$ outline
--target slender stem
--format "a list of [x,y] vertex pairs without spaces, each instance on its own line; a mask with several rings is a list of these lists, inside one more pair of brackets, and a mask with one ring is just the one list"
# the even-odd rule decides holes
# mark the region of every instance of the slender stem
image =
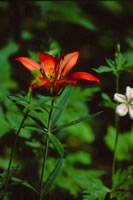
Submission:
[[29,113],[28,109],[24,116],[22,121],[16,134],[16,136],[12,147],[10,157],[7,171],[6,180],[4,188],[4,190],[5,192],[8,184],[8,181],[10,173],[10,171],[12,163],[14,153],[16,145],[17,140],[22,127],[23,127],[24,122],[26,119],[28,115],[28,111]]
[[[112,170],[112,182],[113,184],[114,173],[115,175],[116,161],[116,150],[118,141],[119,131],[119,117],[116,113],[115,115],[115,126],[116,132],[115,141],[113,155]],[[117,75],[116,78],[116,93],[119,93],[119,75]]]
[[[7,171],[6,180],[4,185],[4,189],[3,192],[4,190],[4,194],[8,185],[8,183],[10,172],[11,167],[14,153],[18,137],[20,132],[27,117],[29,112],[29,111],[28,109],[25,113],[20,125],[15,137],[14,143],[13,143],[10,155],[8,167]],[[28,99],[29,104],[30,103],[32,94],[32,90],[30,88],[27,95]]]
[[43,186],[43,181],[45,169],[46,166],[46,162],[48,151],[49,138],[47,134],[46,139],[46,144],[44,153],[44,157],[43,161],[42,170],[40,184],[40,200],[42,200],[42,198],[43,192],[42,194]]
[[119,131],[119,116],[116,115],[115,120],[115,122],[116,133],[115,140],[114,148],[113,157],[112,170],[112,181],[113,183],[113,178],[115,173],[116,161],[116,150],[118,141]]
[[46,135],[46,144],[44,153],[44,157],[43,161],[42,170],[40,184],[40,200],[42,200],[43,196],[43,182],[45,169],[46,165],[46,161],[48,152],[49,136],[50,135],[48,135],[50,132],[50,122],[52,115],[53,108],[54,100],[52,100],[51,105],[50,114],[49,112],[48,126],[47,132],[48,134]]
[[116,93],[120,92],[119,91],[119,75],[120,74],[116,75]]

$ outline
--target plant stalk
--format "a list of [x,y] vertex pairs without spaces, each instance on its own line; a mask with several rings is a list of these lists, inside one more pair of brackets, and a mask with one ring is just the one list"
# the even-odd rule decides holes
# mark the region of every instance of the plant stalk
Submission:
[[50,114],[49,112],[48,126],[46,138],[46,144],[44,153],[44,157],[43,161],[42,170],[40,184],[40,200],[42,200],[43,196],[43,182],[46,165],[46,163],[48,152],[49,139],[50,127],[50,122],[52,115],[53,108],[54,102],[54,100],[52,100],[51,105]]
[[[11,151],[9,161],[7,172],[6,179],[4,186],[4,192],[5,194],[6,189],[8,185],[8,182],[11,168],[13,157],[17,141],[18,137],[20,132],[27,117],[29,112],[29,111],[28,109],[25,113],[20,125],[15,137],[15,138]],[[32,94],[32,90],[30,89],[29,89],[27,97],[28,97],[28,101],[30,104]],[[4,198],[4,194],[3,195]]]
[[30,110],[27,110],[19,127],[18,131],[17,131],[15,139],[11,150],[9,162],[7,172],[6,179],[4,187],[4,192],[5,192],[8,185],[8,183],[10,172],[11,167],[14,153],[16,145],[17,140],[22,127],[23,127],[24,122],[26,119],[28,115],[29,111]]
[[116,164],[116,152],[118,140],[119,132],[119,116],[116,115],[115,118],[115,124],[116,132],[115,141],[113,155],[112,171],[112,183],[113,181],[113,180],[115,172]]
[[[116,113],[115,115],[115,126],[116,132],[115,141],[113,155],[112,170],[112,185],[113,183],[113,179],[115,174],[116,162],[116,152],[118,140],[119,132],[119,117]],[[119,75],[120,74],[116,75],[116,93],[119,93]]]

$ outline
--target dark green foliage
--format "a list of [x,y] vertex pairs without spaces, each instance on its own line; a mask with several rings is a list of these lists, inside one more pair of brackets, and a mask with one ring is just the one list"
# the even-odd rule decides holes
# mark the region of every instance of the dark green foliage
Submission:
[[[23,185],[28,188],[37,193],[37,190],[31,185],[26,181],[18,178],[16,177],[14,177],[14,175],[18,170],[18,168],[16,167],[14,167],[10,170],[9,179],[8,181],[10,181],[8,185],[14,185],[19,184]],[[3,191],[5,184],[7,180],[6,181],[7,173],[8,172],[4,172],[0,174],[1,179],[0,182],[0,188],[1,194],[4,194]],[[8,198],[8,193],[7,191],[5,194],[4,196],[6,197],[3,198]],[[7,197],[6,194],[6,193],[7,193]]]
[[47,196],[45,195],[47,194],[54,183],[57,176],[61,170],[64,162],[64,159],[62,158],[60,158],[57,163],[55,167],[48,177],[46,181],[43,186],[43,197]]
[[[0,58],[0,173],[0,188],[4,184],[6,172],[8,165],[11,147],[15,138],[16,133],[26,110],[30,111],[18,138],[13,162],[13,166],[19,166],[18,170],[11,170],[9,185],[10,193],[8,190],[4,195],[4,200],[12,200],[12,193],[16,194],[13,200],[18,199],[19,193],[21,192],[22,199],[30,199],[26,192],[26,188],[29,188],[29,193],[35,194],[35,188],[39,183],[40,172],[45,146],[45,139],[48,129],[48,116],[52,107],[53,109],[50,134],[49,135],[50,142],[46,167],[44,191],[45,199],[64,200],[68,199],[101,200],[105,199],[108,200],[133,200],[132,167],[127,167],[132,165],[133,155],[133,131],[132,120],[127,116],[120,118],[120,130],[116,153],[117,165],[117,169],[121,168],[114,177],[113,186],[112,190],[107,187],[112,185],[111,179],[112,157],[116,132],[115,127],[115,112],[116,104],[113,99],[113,96],[116,91],[115,78],[120,75],[119,84],[120,85],[119,92],[124,94],[127,85],[133,87],[133,76],[132,72],[133,62],[133,29],[132,25],[133,7],[133,3],[128,1],[122,2],[113,1],[85,2],[79,1],[66,2],[59,1],[31,2],[29,1],[25,3],[0,2],[0,21],[1,25]],[[54,56],[59,55],[62,50],[64,54],[74,51],[80,51],[80,60],[71,72],[82,71],[91,73],[91,67],[95,67],[93,72],[101,81],[101,87],[92,87],[97,83],[92,83],[85,81],[79,81],[80,87],[76,86],[73,91],[69,93],[69,87],[64,90],[60,97],[60,101],[55,97],[47,96],[48,92],[44,87],[38,88],[33,90],[33,96],[30,100],[30,93],[26,95],[32,79],[37,79],[38,72],[35,71],[31,73],[19,63],[15,61],[15,57],[29,57],[40,64],[39,53],[48,53]],[[20,185],[23,189],[18,188],[14,192],[11,187],[15,185]],[[50,105],[51,99],[55,101],[53,106]],[[117,47],[116,53],[114,53],[117,43],[121,43]],[[57,157],[64,157],[64,165],[63,160]],[[22,90],[26,92],[20,94]],[[103,113],[98,113],[103,109]],[[0,196],[2,192],[0,189]]]
[[[116,159],[119,160],[126,160],[130,161],[132,159],[132,155],[131,151],[132,153],[133,140],[133,136],[132,131],[133,133],[133,126],[130,131],[124,132],[123,133],[119,135],[119,137],[116,153]],[[115,139],[115,135],[116,131],[114,127],[110,126],[108,126],[107,133],[104,138],[104,140],[109,149],[111,149],[113,151]]]
[[85,179],[79,179],[79,180],[77,179],[81,185],[83,189],[83,200],[104,200],[108,192],[109,194],[110,190],[110,189],[103,185],[102,181],[100,179],[89,177],[91,178]]
[[10,179],[14,182],[11,184],[19,184],[23,185],[28,188],[37,193],[38,193],[36,189],[26,181],[15,177],[13,177]]
[[113,182],[113,187],[111,193],[111,197],[112,199],[115,198],[118,200],[132,200],[133,198],[133,166],[129,167],[127,168],[129,169],[123,170],[118,170],[114,177]]
[[116,108],[116,104],[112,101],[108,94],[104,93],[102,93],[102,95],[103,101],[101,105],[105,107],[107,107],[115,109]]
[[[48,22],[49,21],[58,21],[67,22],[71,23],[78,24],[86,28],[94,31],[96,30],[96,26],[94,24],[85,14],[76,2],[44,2],[36,2],[36,6],[37,4],[40,8],[42,15],[45,16],[46,14]],[[71,9],[68,8],[72,7],[71,8]]]
[[11,40],[9,40],[7,44],[4,48],[1,48],[0,53],[0,95],[1,99],[0,97],[0,102],[4,101],[5,98],[8,92],[8,89],[15,89],[17,86],[16,82],[11,79],[11,71],[10,67],[9,60],[8,61],[9,56],[17,51],[18,51],[19,46],[13,41]]
[[[90,154],[87,153],[82,151],[80,151],[76,153],[71,153],[66,156],[64,162],[64,164],[59,176],[57,178],[55,184],[55,191],[57,187],[66,191],[70,194],[76,198],[77,196],[78,198],[78,194],[81,193],[81,189],[82,187],[80,182],[88,179],[92,176],[96,178],[99,177],[104,174],[104,171],[100,170],[88,169],[87,167],[91,165],[92,161]],[[52,169],[52,163],[54,163],[57,161],[53,158],[49,158],[47,162],[47,173],[51,173],[50,172]],[[85,167],[76,167],[77,164],[79,164]],[[78,178],[81,181],[77,181]],[[86,167],[87,169],[83,168]],[[53,189],[54,191],[54,188]]]
[[84,121],[90,122],[88,121],[90,121],[95,117],[101,114],[102,112],[103,111],[96,113],[92,115],[89,114],[89,115],[81,117],[78,119],[68,123],[64,124],[60,126],[58,126],[58,127],[53,129],[52,132],[57,131],[61,129],[61,130],[68,127],[75,125]]
[[54,113],[50,122],[50,128],[53,128],[63,113],[67,105],[71,94],[73,90],[73,87],[67,87],[63,93],[64,94],[60,96],[58,106],[57,104],[58,108],[54,111]]
[[61,158],[64,157],[64,150],[62,145],[58,139],[58,138],[53,135],[54,134],[49,133],[49,135],[48,135],[51,142],[60,156]]
[[100,66],[99,68],[95,69],[94,68],[92,69],[98,73],[111,72],[115,75],[117,76],[120,72],[124,71],[131,72],[131,66],[133,65],[133,61],[131,62],[125,55],[120,52],[120,46],[118,43],[117,48],[117,50],[115,54],[115,59],[113,60],[106,58],[106,63],[107,61],[108,66]]

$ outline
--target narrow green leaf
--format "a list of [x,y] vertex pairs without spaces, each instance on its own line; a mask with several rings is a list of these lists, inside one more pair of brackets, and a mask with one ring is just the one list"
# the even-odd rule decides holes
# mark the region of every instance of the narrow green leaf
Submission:
[[47,128],[46,127],[40,116],[38,115],[36,111],[30,111],[29,116],[32,120],[33,120],[43,129]]
[[43,187],[43,199],[49,191],[51,187],[54,183],[57,176],[61,170],[64,162],[64,160],[62,157],[57,163],[55,167],[51,173],[48,177]]
[[110,72],[114,70],[113,69],[107,66],[100,66],[100,67],[96,69],[94,68],[93,67],[93,71],[96,71],[98,73]]
[[37,111],[50,113],[48,112],[50,111],[46,110],[48,109],[42,106],[41,107],[37,105],[32,106],[34,105],[32,105],[28,107],[28,110],[32,110]]
[[29,130],[36,131],[36,132],[46,134],[46,131],[36,127],[26,125],[22,128]]
[[25,97],[18,95],[9,95],[7,96],[11,101],[16,102],[23,101],[27,103],[27,99]]
[[[33,103],[32,101],[31,105],[30,103],[27,108],[30,110],[38,110],[44,112],[44,111],[48,113],[49,113],[48,107],[50,110],[51,106],[51,105],[41,102],[38,100],[37,101]],[[54,106],[51,108],[57,108],[60,109],[58,107]]]
[[102,93],[102,98],[107,101],[112,101],[108,94],[104,93]]
[[57,107],[59,107],[59,110],[58,108],[56,109],[55,110],[55,111],[50,122],[50,127],[52,128],[54,127],[56,123],[59,119],[63,113],[65,109],[66,108],[70,97],[73,89],[73,87],[68,87],[68,89],[67,87],[61,96],[60,100]]
[[52,99],[57,99],[54,97],[44,97],[43,95],[43,97],[40,95],[39,94],[38,99],[34,99],[30,100],[31,98],[31,92],[29,89],[29,92],[27,96],[26,97],[21,95],[8,95],[8,98],[12,101],[19,105],[21,105],[25,107],[30,110],[41,110],[45,111],[44,110],[48,112],[48,110],[44,107],[51,108],[51,106],[47,104],[46,103]]
[[108,58],[105,58],[106,61],[109,66],[113,69],[115,69],[115,62],[112,60]]
[[126,62],[125,58],[122,53],[119,52],[115,60],[116,62],[116,66],[117,64],[118,69],[123,69],[124,68],[125,60]]
[[84,121],[90,122],[88,121],[90,121],[95,117],[101,114],[103,111],[99,111],[101,112],[98,112],[92,115],[89,114],[85,116],[81,117],[78,119],[68,123],[64,124],[53,129],[52,128],[52,132],[57,131],[61,129],[69,127],[75,125]]
[[115,109],[116,108],[116,104],[113,102],[109,96],[110,95],[105,94],[107,93],[102,93],[102,97],[104,100],[104,101],[101,105],[105,107],[107,107]]
[[19,105],[23,106],[24,108],[29,109],[30,105],[27,99],[27,98],[24,97],[19,95],[15,96],[11,95],[6,96],[14,103],[18,106]]
[[25,144],[30,147],[33,148],[41,148],[42,147],[40,142],[35,140],[35,139],[30,140],[32,141],[25,141]]
[[[46,96],[45,96],[38,95],[38,98],[36,99],[32,99],[32,103],[31,101],[32,105],[43,105],[47,102],[53,100],[51,99],[56,99],[54,97]],[[49,106],[50,106],[50,105],[49,104]]]
[[63,146],[56,136],[52,135],[54,134],[49,134],[49,138],[51,142],[57,151],[60,156],[63,157],[64,155],[64,150]]
[[[11,178],[18,170],[18,166],[15,167],[12,167],[10,171],[10,174],[9,174]],[[3,180],[7,178],[7,171],[2,172],[4,173],[0,173],[0,178],[1,176]]]
[[36,189],[26,181],[15,177],[13,177],[11,178],[13,182],[17,184],[21,184],[25,186],[35,192],[38,193]]

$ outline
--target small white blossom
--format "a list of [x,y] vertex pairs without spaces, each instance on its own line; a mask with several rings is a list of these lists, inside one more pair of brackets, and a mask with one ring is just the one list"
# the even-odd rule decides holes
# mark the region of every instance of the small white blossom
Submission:
[[133,88],[132,88],[128,86],[126,88],[126,93],[125,95],[117,93],[114,94],[114,100],[118,102],[119,103],[120,103],[116,108],[116,113],[120,116],[125,116],[129,111],[129,115],[132,120],[133,118]]

